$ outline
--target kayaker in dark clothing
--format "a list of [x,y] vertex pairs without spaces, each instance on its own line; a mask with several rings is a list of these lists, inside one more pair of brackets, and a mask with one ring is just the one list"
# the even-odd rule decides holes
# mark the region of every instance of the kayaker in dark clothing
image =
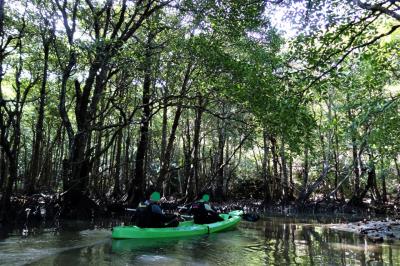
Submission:
[[173,215],[168,215],[164,214],[161,208],[158,204],[160,200],[160,192],[153,192],[150,197],[150,199],[145,201],[144,204],[140,203],[136,211],[136,226],[143,228],[152,228],[173,227],[177,227],[179,224],[177,217]]
[[209,196],[208,194],[204,194],[202,198],[200,200],[193,203],[190,210],[190,213],[193,214],[194,223],[197,224],[207,224],[216,222],[221,221],[223,221],[223,218],[219,216],[219,214],[213,209],[209,203]]

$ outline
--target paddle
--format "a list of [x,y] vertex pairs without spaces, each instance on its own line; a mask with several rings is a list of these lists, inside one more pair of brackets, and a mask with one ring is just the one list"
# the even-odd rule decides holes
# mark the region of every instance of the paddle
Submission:
[[[227,214],[231,214],[232,212],[236,212],[236,214],[234,215],[237,215],[241,216],[243,220],[251,222],[255,222],[259,220],[260,218],[260,216],[258,214],[254,213],[244,213],[243,210],[234,210]],[[242,211],[242,213],[238,214],[237,212],[240,211]]]
[[[255,222],[259,220],[260,218],[260,216],[256,213],[244,213],[239,216],[241,216],[243,220],[251,222]],[[190,204],[188,204],[187,204],[184,206],[178,206],[179,211],[183,210],[187,210],[190,209],[185,206],[188,205]],[[186,215],[180,214],[180,216],[184,218],[184,219],[189,218],[189,219],[194,217],[191,215]],[[227,214],[229,214],[228,212]]]
[[179,216],[183,218],[185,220],[192,220],[193,219],[193,215],[189,215],[179,214]]
[[[260,218],[260,216],[256,213],[243,213],[241,216],[243,220],[251,222],[255,222],[259,220]],[[180,213],[181,210],[186,210],[190,209],[186,206],[190,206],[194,203],[192,202],[193,203],[186,204],[183,206],[179,206],[177,207]],[[193,215],[191,215],[179,214],[179,216],[183,218],[185,220],[189,220],[193,219]],[[125,208],[126,211],[136,212],[136,209],[130,208]]]

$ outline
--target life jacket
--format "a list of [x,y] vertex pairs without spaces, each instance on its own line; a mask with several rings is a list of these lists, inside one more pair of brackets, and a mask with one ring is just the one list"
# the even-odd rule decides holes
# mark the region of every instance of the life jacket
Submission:
[[154,203],[144,204],[140,203],[139,204],[136,210],[136,214],[135,225],[142,228],[156,228],[163,227],[162,218],[161,220],[160,214],[154,213],[153,210],[153,205],[157,205]]
[[195,216],[207,216],[207,211],[205,207],[205,203],[203,202],[194,202],[191,207],[191,213]]
[[210,211],[207,210],[204,202],[197,202],[193,203],[191,208],[191,212],[193,215],[194,223],[197,224],[207,224],[217,222],[223,220],[216,212]]
[[147,223],[148,217],[149,206],[141,202],[140,202],[136,209],[135,218],[135,225],[139,227],[145,227]]

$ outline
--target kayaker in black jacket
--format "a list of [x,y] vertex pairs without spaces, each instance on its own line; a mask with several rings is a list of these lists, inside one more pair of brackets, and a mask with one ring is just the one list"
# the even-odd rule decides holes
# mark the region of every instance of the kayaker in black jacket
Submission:
[[208,194],[204,194],[200,200],[193,203],[190,209],[190,213],[193,214],[194,223],[197,224],[207,224],[216,222],[221,221],[223,221],[223,218],[219,216],[219,214],[213,209],[209,203],[209,196]]
[[173,216],[164,214],[159,204],[160,198],[160,192],[153,192],[150,197],[150,199],[145,201],[144,204],[140,203],[136,211],[136,225],[142,228],[154,228],[171,227],[175,227],[179,225],[179,222],[176,216],[172,215]]

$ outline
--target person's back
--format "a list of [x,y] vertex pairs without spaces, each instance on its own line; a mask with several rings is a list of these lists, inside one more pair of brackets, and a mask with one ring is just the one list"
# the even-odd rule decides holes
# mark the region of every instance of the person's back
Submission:
[[194,222],[196,224],[203,224],[207,223],[207,211],[206,211],[204,202],[200,201],[197,201],[192,204],[190,212],[193,216]]
[[219,216],[219,214],[218,213],[214,211],[208,203],[209,199],[209,195],[205,194],[204,194],[201,200],[198,201],[193,203],[191,207],[191,211],[190,211],[193,215],[195,225],[196,224],[207,224],[216,222],[224,220]]
[[161,216],[163,214],[158,211],[159,207],[155,203],[148,201],[147,201],[143,204],[141,203],[138,207],[136,213],[136,224],[138,227],[145,228],[156,228],[163,227]]
[[140,202],[138,206],[136,207],[136,211],[134,217],[134,224],[139,227],[145,227],[148,223],[148,218],[149,216],[147,212],[148,212],[147,205],[144,203]]
[[174,227],[178,226],[179,222],[173,217],[169,218],[164,215],[161,208],[157,203],[160,199],[160,195],[158,192],[154,192],[150,197],[150,200],[148,200],[143,204],[139,204],[136,215],[136,226],[143,228],[155,228],[170,227]]

